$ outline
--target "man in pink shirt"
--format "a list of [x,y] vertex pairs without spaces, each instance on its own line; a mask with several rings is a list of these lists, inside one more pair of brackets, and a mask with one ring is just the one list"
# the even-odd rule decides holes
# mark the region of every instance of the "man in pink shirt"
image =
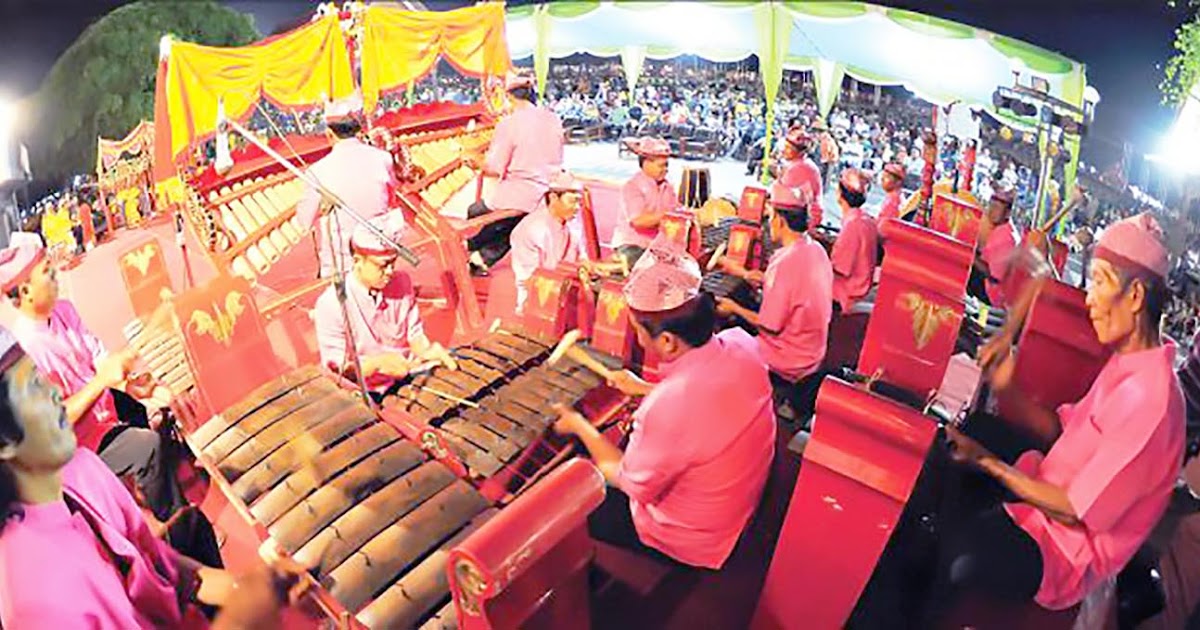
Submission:
[[[325,112],[326,133],[333,145],[331,152],[308,168],[309,174],[348,204],[350,208],[365,220],[388,213],[392,193],[396,185],[393,158],[389,153],[361,142],[357,137],[361,130],[361,101],[355,97],[327,105]],[[315,226],[321,217],[320,227],[317,233],[321,277],[331,277],[336,269],[345,271],[349,264],[349,240],[357,222],[343,211],[333,212],[332,201],[322,199],[322,194],[315,187],[308,186],[296,208],[296,216],[300,224],[308,228]]]
[[840,233],[832,248],[831,259],[834,274],[833,297],[843,313],[849,312],[854,305],[870,291],[877,263],[878,243],[878,229],[874,221],[863,209],[870,183],[868,177],[858,169],[849,168],[842,171],[839,179],[838,202],[842,215],[842,225]]
[[724,260],[722,266],[726,272],[763,286],[763,298],[759,312],[754,312],[726,298],[718,298],[717,312],[723,316],[739,316],[758,328],[758,344],[769,368],[777,409],[781,417],[803,419],[810,416],[821,376],[819,370],[826,353],[829,326],[832,314],[834,273],[826,250],[807,234],[809,199],[804,189],[789,189],[776,182],[771,189],[769,224],[771,236],[779,247],[772,256],[765,273],[750,271]]
[[881,186],[886,193],[878,215],[878,222],[880,227],[885,220],[900,218],[899,214],[902,203],[901,195],[904,180],[906,176],[905,167],[899,163],[893,162],[885,165],[881,178]]
[[578,436],[611,486],[603,503],[589,518],[589,531],[593,538],[694,567],[718,569],[724,564],[757,506],[773,459],[775,423],[766,368],[752,338],[739,328],[713,335],[715,314],[711,298],[699,291],[701,279],[698,264],[685,253],[660,239],[645,252],[631,273],[624,292],[638,340],[664,367],[664,380],[652,386],[628,372],[617,373],[612,384],[631,395],[646,396],[634,415],[633,428],[624,454],[603,436],[580,414],[562,409],[555,431]]
[[511,234],[512,264],[516,284],[517,312],[521,313],[528,294],[528,281],[537,269],[554,269],[562,262],[575,263],[581,258],[579,244],[567,224],[578,212],[582,198],[582,185],[565,170],[551,176],[545,202],[542,206],[524,217]]
[[989,203],[984,230],[987,234],[982,234],[983,245],[977,253],[972,272],[971,282],[968,287],[969,293],[980,299],[984,299],[991,305],[1004,308],[1007,304],[1003,289],[1004,282],[1010,271],[1013,254],[1019,241],[1015,228],[1009,221],[1014,195],[1012,189],[998,189],[993,194]]
[[[441,362],[454,369],[454,361],[442,346],[429,340],[424,332],[411,279],[407,274],[396,269],[398,253],[361,224],[355,229],[351,241],[352,266],[344,280],[346,301],[344,314],[338,299],[336,286],[329,286],[317,300],[314,313],[318,346],[322,365],[352,380],[357,380],[356,357],[370,389],[380,394],[425,362]],[[396,242],[401,238],[405,229],[402,219],[390,213],[371,222]]]
[[[505,85],[514,109],[497,123],[489,149],[480,167],[484,175],[499,178],[491,198],[472,205],[467,213],[471,219],[491,211],[517,211],[523,214],[533,211],[541,201],[547,189],[547,174],[562,170],[564,133],[559,116],[549,109],[538,106],[533,75],[525,73],[509,75]],[[508,252],[510,234],[523,217],[517,216],[497,220],[483,227],[468,243],[473,269],[483,271],[492,266]]]
[[145,399],[151,395],[154,385],[148,376],[130,377],[130,371],[136,357],[129,348],[110,354],[82,321],[71,301],[60,299],[56,274],[37,235],[16,232],[12,237],[10,247],[0,251],[0,287],[17,308],[9,331],[46,378],[61,390],[70,422],[81,446],[97,453],[119,475],[131,474],[144,494],[149,507],[158,519],[165,520],[184,502],[166,463],[165,448],[158,433],[145,427],[144,408],[140,418],[122,417],[111,390],[123,386],[134,399]]
[[821,171],[810,157],[813,139],[802,127],[794,126],[786,134],[782,152],[783,161],[776,180],[785,188],[805,190],[809,200],[809,232],[815,232],[823,220],[823,211],[821,204],[823,191]]
[[638,138],[627,143],[638,157],[639,171],[624,184],[612,241],[613,248],[632,266],[658,234],[659,226],[666,214],[677,210],[680,206],[675,189],[667,180],[671,150],[667,141],[657,138]]
[[24,630],[86,628],[105,630],[156,628],[204,627],[204,620],[192,607],[196,603],[227,607],[214,622],[214,628],[263,627],[277,621],[281,600],[275,596],[277,586],[300,586],[304,570],[291,560],[279,560],[274,570],[236,577],[224,570],[204,566],[175,552],[152,532],[141,511],[123,485],[92,451],[79,448],[58,388],[46,380],[20,346],[8,340],[0,344],[0,626]]
[[1166,298],[1167,253],[1159,226],[1150,215],[1144,214],[1112,224],[1101,236],[1090,271],[1092,281],[1086,300],[1093,328],[1099,340],[1115,352],[1080,401],[1053,409],[1042,407],[1012,385],[1013,357],[1004,358],[988,375],[992,385],[1040,448],[1024,453],[1012,467],[957,431],[949,430],[956,460],[972,464],[998,481],[1019,500],[984,513],[959,533],[950,582],[965,588],[985,588],[1017,599],[1031,598],[1047,609],[1068,609],[1121,570],[1146,539],[1166,508],[1182,462],[1184,442],[1184,400],[1173,367],[1175,345],[1160,338],[1159,327]]

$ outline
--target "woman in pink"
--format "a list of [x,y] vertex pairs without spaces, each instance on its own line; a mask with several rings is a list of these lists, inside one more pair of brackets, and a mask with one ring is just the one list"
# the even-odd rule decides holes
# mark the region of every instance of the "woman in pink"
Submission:
[[1167,253],[1158,224],[1147,213],[1112,224],[1100,238],[1090,271],[1091,281],[1086,302],[1097,338],[1114,352],[1082,400],[1053,409],[1044,408],[1012,386],[1013,357],[1009,356],[990,372],[988,379],[1038,446],[1009,466],[976,442],[951,429],[955,460],[973,465],[995,479],[1018,500],[978,515],[953,541],[949,582],[964,588],[982,588],[1016,599],[1032,598],[1045,609],[1068,609],[1106,580],[1117,575],[1147,537],[1166,509],[1182,460],[1184,441],[1184,401],[1173,367],[1175,347],[1158,334],[1166,296]]
[[694,567],[717,569],[724,564],[759,502],[773,456],[776,429],[767,370],[752,338],[739,328],[713,335],[715,315],[711,298],[699,291],[701,278],[698,264],[684,253],[665,244],[650,246],[632,271],[624,291],[639,342],[665,366],[663,380],[652,386],[626,371],[615,375],[612,384],[630,395],[646,396],[637,410],[627,449],[622,453],[577,412],[563,410],[554,430],[578,436],[611,486],[604,502],[589,518],[589,533],[596,539]]
[[33,363],[11,339],[0,348],[0,627],[24,630],[69,630],[79,628],[114,630],[153,628],[203,627],[206,622],[191,609],[193,603],[230,607],[214,623],[214,628],[261,627],[272,622],[281,602],[272,595],[275,576],[284,587],[296,584],[304,571],[292,562],[280,562],[277,576],[256,575],[238,578],[223,570],[203,566],[176,553],[152,532],[126,488],[92,451],[78,448],[58,390],[42,378]]

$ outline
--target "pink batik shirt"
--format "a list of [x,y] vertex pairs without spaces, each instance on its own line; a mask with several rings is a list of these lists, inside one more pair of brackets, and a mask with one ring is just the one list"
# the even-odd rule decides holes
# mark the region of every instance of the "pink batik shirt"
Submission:
[[633,522],[642,542],[684,563],[705,568],[721,568],[757,506],[770,469],[775,439],[775,421],[768,374],[751,336],[737,328],[716,334],[705,346],[691,350],[675,362],[663,366],[664,379],[657,383],[635,412],[632,432],[620,466],[617,486],[629,496]]
[[[26,354],[31,358],[41,374],[60,389],[65,398],[74,395],[96,376],[95,363],[108,353],[103,345],[84,324],[72,302],[60,299],[53,308],[47,322],[39,322],[21,313],[17,314],[12,324],[11,332]],[[112,394],[106,389],[74,426],[78,442],[83,447],[96,450],[105,434],[119,423]]]
[[569,225],[554,217],[545,205],[526,216],[516,227],[510,235],[511,253],[511,263],[516,283],[517,303],[517,311],[521,312],[528,294],[528,281],[537,269],[554,270],[561,262],[576,262],[581,258],[579,244]]
[[181,600],[191,595],[190,577],[182,577],[177,568],[178,556],[164,541],[154,536],[128,490],[93,452],[80,448],[62,471],[66,501],[21,505],[21,515],[9,519],[0,533],[0,625],[15,630],[121,630],[182,627],[183,623]]
[[647,213],[665,213],[677,210],[680,206],[674,187],[666,180],[657,182],[640,170],[622,186],[621,200],[612,240],[612,247],[631,246],[646,248],[658,233],[658,228],[635,228],[632,224],[632,219]]
[[1182,463],[1184,444],[1184,400],[1172,365],[1176,347],[1169,342],[1157,348],[1112,356],[1081,401],[1057,409],[1063,431],[1048,453],[1026,452],[1017,460],[1016,468],[1036,479],[1064,489],[1081,524],[1072,527],[1051,519],[1042,511],[1023,503],[1010,503],[1004,506],[1015,522],[1032,537],[1042,552],[1043,578],[1035,601],[1048,609],[1065,609],[1079,602],[1103,581],[1116,575],[1148,537],[1166,509]]
[[834,300],[839,303],[843,312],[847,312],[863,297],[870,291],[875,272],[878,241],[878,229],[873,220],[860,208],[849,208],[844,216],[841,232],[832,249],[831,260],[832,267],[838,273],[834,276],[832,289]]
[[497,123],[486,158],[487,169],[499,175],[499,180],[487,204],[490,210],[514,210],[528,213],[536,208],[547,190],[549,176],[562,168],[563,159],[564,131],[556,113],[541,107],[531,106],[518,108]]
[[[392,353],[407,355],[410,351],[411,339],[424,334],[411,277],[398,271],[389,284],[379,291],[370,291],[350,272],[346,277],[346,309],[357,350],[360,358]],[[317,300],[314,313],[318,348],[323,365],[338,372],[340,367],[353,365],[348,349],[345,321],[335,290],[331,285]],[[368,386],[377,391],[387,388],[394,379],[381,375],[368,378]]]
[[776,251],[772,256],[764,276],[763,297],[758,316],[760,327],[779,333],[775,335],[762,329],[757,338],[764,358],[770,369],[786,379],[794,382],[816,371],[820,366],[827,350],[828,330],[832,315],[833,275],[829,257],[821,245],[805,235],[799,241]]

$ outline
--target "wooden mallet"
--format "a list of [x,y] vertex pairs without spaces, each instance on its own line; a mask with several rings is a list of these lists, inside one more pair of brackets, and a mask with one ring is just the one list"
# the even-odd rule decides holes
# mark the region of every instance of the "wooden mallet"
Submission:
[[717,268],[727,248],[727,243],[721,242],[713,252],[707,264],[706,270],[710,272]]
[[582,349],[576,346],[581,334],[579,330],[572,330],[565,333],[552,352],[547,360],[548,365],[553,366],[565,356],[569,356],[573,360],[593,371],[607,381],[612,381],[613,371]]

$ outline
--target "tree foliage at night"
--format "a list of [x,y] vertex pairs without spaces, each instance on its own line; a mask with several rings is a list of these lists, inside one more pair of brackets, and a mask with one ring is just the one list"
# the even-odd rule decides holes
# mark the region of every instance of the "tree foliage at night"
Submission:
[[[1200,78],[1200,11],[1187,22],[1177,29],[1174,45],[1177,52],[1167,63],[1164,69],[1164,78],[1160,85],[1164,103],[1172,105],[1179,105],[1185,100],[1189,92]],[[1200,0],[1188,0],[1187,4],[1194,9],[1200,4]],[[1166,4],[1173,9],[1179,2],[1171,0]]]
[[34,135],[29,138],[33,168],[40,177],[63,177],[71,174],[91,171],[94,167],[96,137],[122,138],[143,119],[152,119],[156,73],[160,38],[167,33],[180,40],[209,45],[226,46],[244,45],[260,38],[251,16],[230,9],[213,0],[143,0],[116,9],[87,28],[56,62],[34,98]]

